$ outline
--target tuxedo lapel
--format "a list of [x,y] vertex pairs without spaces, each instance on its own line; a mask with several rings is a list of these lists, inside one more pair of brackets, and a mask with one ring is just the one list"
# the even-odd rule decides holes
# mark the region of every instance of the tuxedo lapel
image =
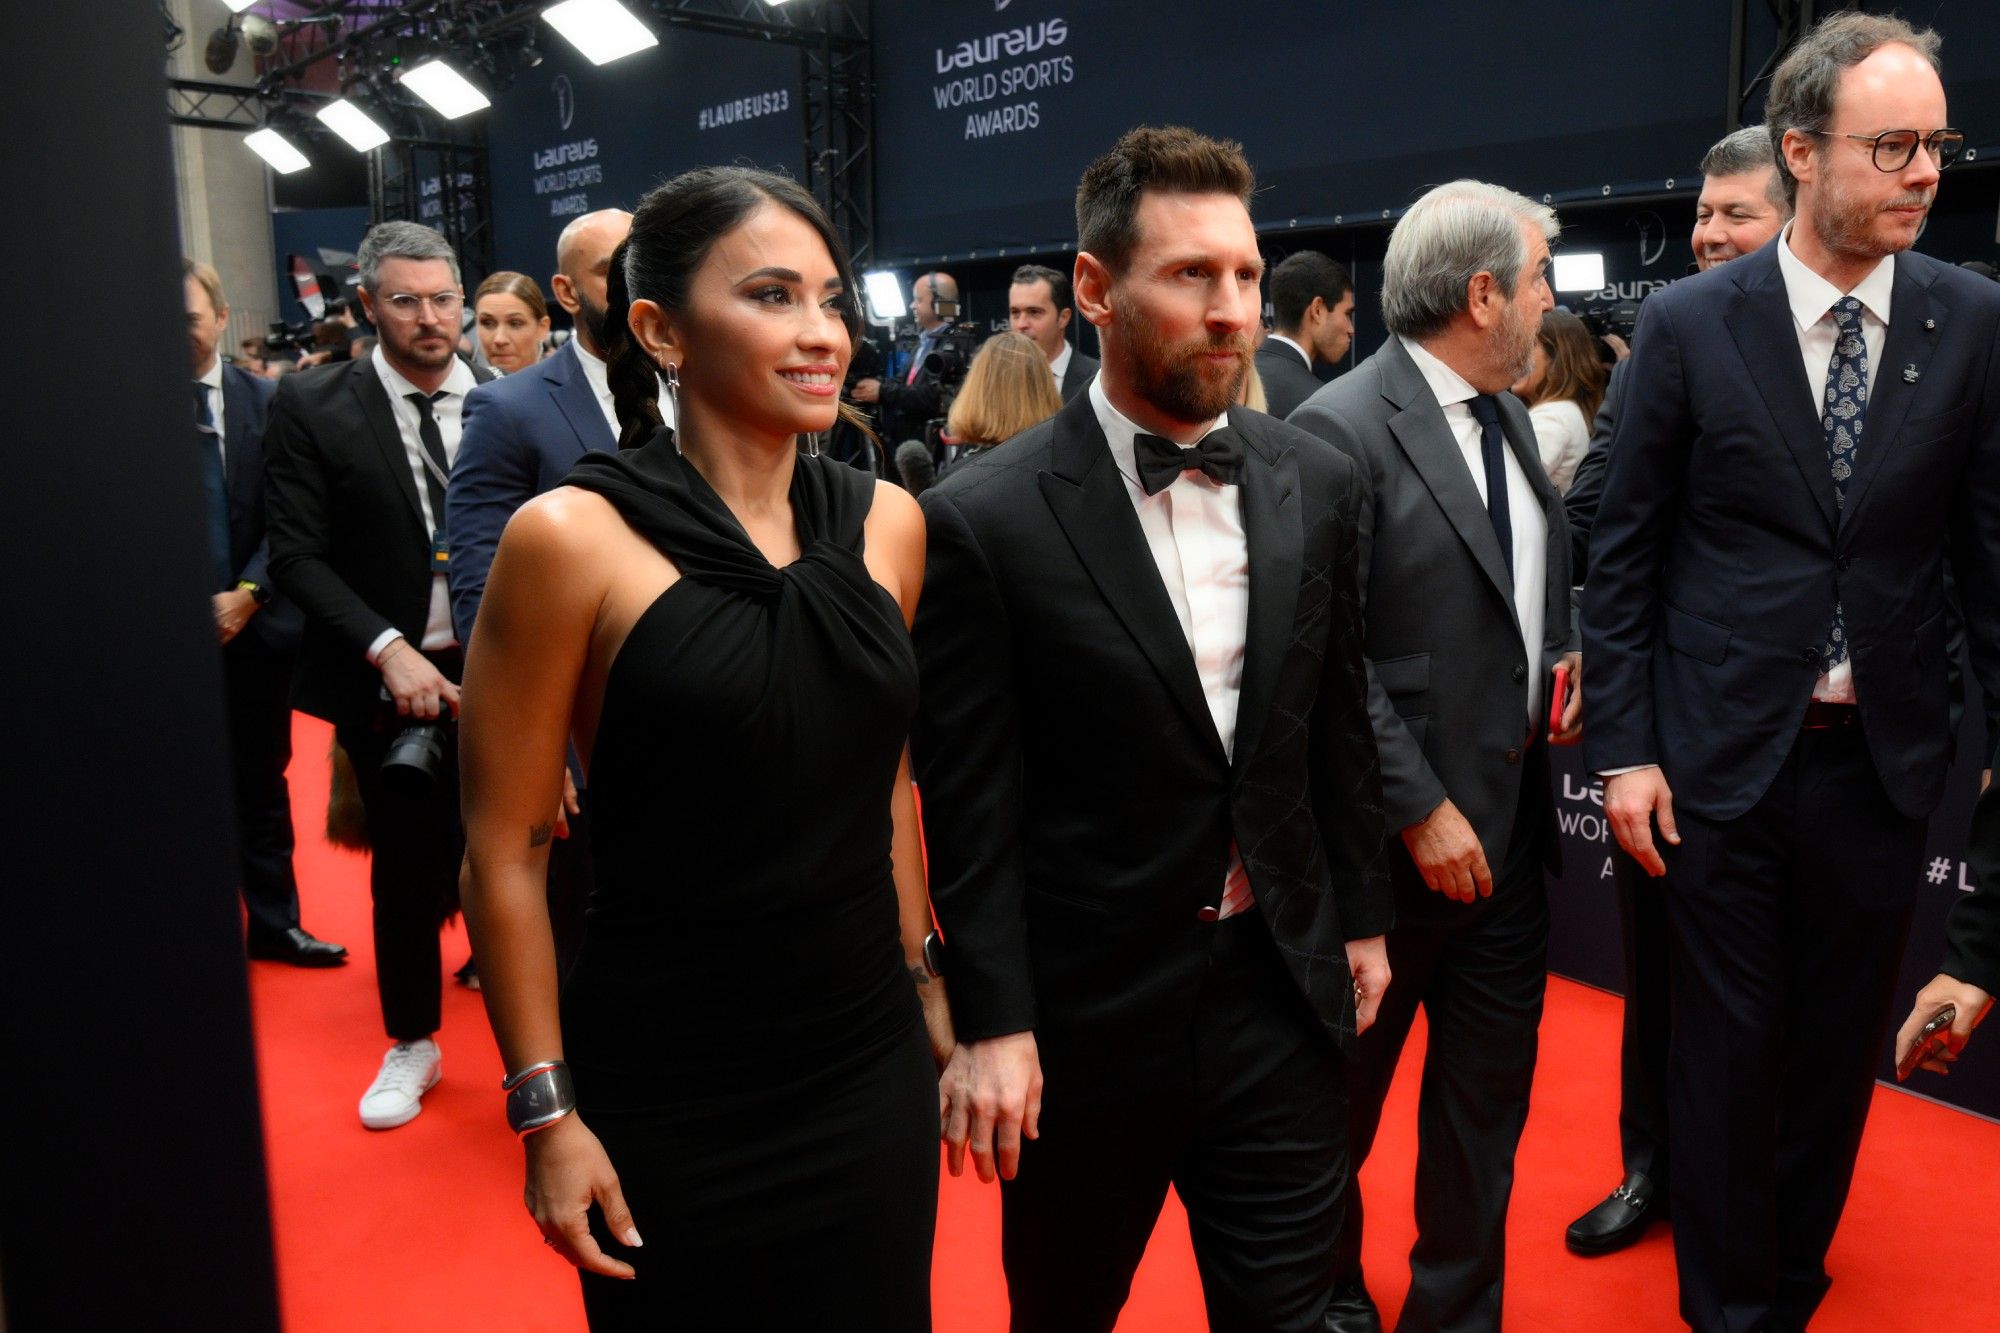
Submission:
[[370,360],[364,359],[354,363],[349,380],[349,386],[387,466],[389,474],[408,506],[425,541],[430,539],[424,528],[422,510],[409,460],[386,391]]
[[1223,751],[1186,638],[1152,557],[1145,535],[1106,444],[1087,393],[1066,406],[1053,422],[1052,467],[1039,475],[1039,484],[1045,499],[1084,568],[1114,614],[1143,652],[1173,697],[1219,760]]
[[1897,436],[1934,353],[1948,308],[1932,291],[1929,274],[1908,254],[1898,255],[1887,331],[1880,365],[1870,368],[1868,405],[1859,455],[1847,487],[1846,514],[1850,520],[1884,457],[1896,447]]
[[1392,435],[1512,615],[1514,606],[1512,580],[1489,514],[1443,413],[1421,372],[1397,339],[1391,338],[1381,349],[1383,396],[1400,411],[1387,422]]
[[1252,412],[1232,407],[1229,422],[1246,444],[1241,500],[1249,564],[1249,593],[1244,662],[1233,750],[1233,767],[1240,773],[1254,754],[1272,701],[1280,665],[1297,636],[1296,617],[1303,558],[1304,535],[1296,450],[1288,444],[1267,441]]
[[1743,359],[1747,378],[1757,387],[1808,488],[1830,528],[1838,523],[1835,493],[1818,406],[1821,386],[1807,381],[1798,351],[1798,339],[1777,257],[1776,242],[1728,266],[1742,292],[1724,318]]
[[579,447],[577,457],[591,450],[610,450],[617,441],[608,429],[589,381],[577,357],[572,338],[557,355],[543,362],[541,371],[552,399],[575,435]]

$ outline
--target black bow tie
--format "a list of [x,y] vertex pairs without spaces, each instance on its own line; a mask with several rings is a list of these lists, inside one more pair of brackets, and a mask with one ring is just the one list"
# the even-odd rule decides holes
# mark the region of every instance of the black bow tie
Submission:
[[1158,436],[1140,433],[1134,436],[1135,459],[1141,485],[1149,496],[1157,494],[1188,470],[1199,470],[1220,485],[1240,484],[1245,458],[1242,442],[1232,430],[1218,427],[1192,446],[1184,448]]

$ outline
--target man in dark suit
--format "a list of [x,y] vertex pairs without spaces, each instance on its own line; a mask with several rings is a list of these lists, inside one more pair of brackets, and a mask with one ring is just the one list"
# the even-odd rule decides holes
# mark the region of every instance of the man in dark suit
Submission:
[[928,424],[945,413],[944,381],[927,363],[931,355],[959,326],[961,311],[958,284],[952,275],[939,271],[918,275],[911,288],[910,313],[916,331],[915,340],[896,344],[883,375],[858,379],[849,392],[854,402],[874,406],[886,441],[892,446],[911,440],[933,443],[926,436]]
[[[1564,1242],[1572,1252],[1591,1257],[1615,1252],[1637,1241],[1666,1208],[1669,1179],[1666,1086],[1671,1019],[1667,911],[1663,889],[1619,848],[1612,852],[1626,979],[1621,1047],[1620,1128],[1622,1179],[1610,1194],[1567,1227]],[[1691,242],[1697,271],[1705,271],[1762,248],[1791,216],[1791,205],[1779,177],[1768,131],[1762,125],[1740,128],[1712,146],[1702,161],[1703,180]],[[1564,497],[1572,535],[1572,578],[1580,587],[1586,580],[1589,537],[1601,498],[1603,477],[1631,363],[1629,357],[1615,366],[1594,423],[1591,444]]]
[[[421,1095],[439,1078],[440,967],[438,930],[455,888],[462,851],[455,738],[447,728],[457,703],[461,656],[446,589],[445,483],[459,443],[465,397],[479,380],[455,354],[463,297],[456,258],[441,235],[416,223],[390,222],[371,228],[357,256],[361,299],[379,340],[369,357],[288,375],[277,388],[266,437],[271,570],[278,586],[301,606],[306,622],[295,693],[296,706],[331,723],[356,772],[372,845],[371,883],[378,994],[392,1047],[360,1105],[363,1125],[385,1130],[418,1115]],[[446,726],[424,768],[384,765],[398,736],[424,722]]]
[[1099,370],[1100,361],[1082,352],[1067,339],[1072,317],[1071,278],[1055,269],[1028,263],[1015,270],[1009,292],[1009,320],[1012,330],[1029,338],[1048,357],[1051,371],[1062,400],[1067,403],[1080,394]]
[[220,360],[219,351],[230,311],[216,270],[208,264],[183,259],[184,293],[193,366],[197,447],[201,450],[209,521],[209,541],[215,566],[213,606],[224,663],[238,827],[241,888],[247,912],[248,956],[306,967],[338,966],[347,959],[344,946],[317,939],[302,928],[293,859],[295,840],[286,770],[291,757],[291,683],[301,624],[297,608],[276,593],[267,570],[263,436],[274,385]]
[[2000,532],[2000,288],[1909,251],[1955,148],[1936,66],[1937,37],[1896,19],[1843,11],[1804,36],[1774,74],[1765,116],[1797,214],[1778,238],[1752,255],[1678,283],[1645,303],[1593,544],[1583,615],[1593,689],[1589,765],[1605,777],[1606,813],[1620,844],[1667,886],[1674,1017],[1669,1083],[1672,1196],[1682,1315],[1697,1329],[1803,1328],[1830,1284],[1823,1264],[1851,1181],[1921,868],[1926,820],[1942,791],[1953,747],[1947,682],[1946,539],[1981,680],[1993,692]]
[[[1548,734],[1557,663],[1574,679],[1567,528],[1561,501],[1542,468],[1528,413],[1507,388],[1527,372],[1542,314],[1554,304],[1546,276],[1557,223],[1552,210],[1494,185],[1462,180],[1432,190],[1413,205],[1392,232],[1384,262],[1383,315],[1391,336],[1373,357],[1311,397],[1290,419],[1356,460],[1365,481],[1360,550],[1371,720],[1382,761],[1397,919],[1387,942],[1393,977],[1377,1026],[1363,1038],[1350,1098],[1350,1149],[1358,1168],[1371,1149],[1389,1084],[1419,1005],[1430,1029],[1420,1103],[1416,1204],[1419,1231],[1401,1327],[1416,1329],[1499,1328],[1502,1310],[1506,1220],[1516,1148],[1527,1116],[1545,988],[1549,918],[1544,872],[1559,864],[1546,742],[1573,740],[1581,702],[1574,689],[1561,701],[1563,732]],[[1380,1329],[1361,1271],[1362,1203],[1358,1193],[1348,1209],[1335,1269],[1343,1281],[1332,1329]]]
[[1271,415],[1284,419],[1323,386],[1314,368],[1336,365],[1347,356],[1353,337],[1354,288],[1346,267],[1316,251],[1301,251],[1284,259],[1271,270],[1270,289],[1274,328],[1256,352],[1255,361]]
[[959,1046],[943,1080],[952,1168],[968,1148],[981,1177],[1003,1181],[1003,1250],[1015,1330],[1111,1330],[1170,1183],[1186,1205],[1211,1328],[1271,1333],[1322,1328],[1329,1293],[1328,1259],[1347,1187],[1340,1053],[1369,1022],[1386,977],[1380,936],[1389,924],[1377,763],[1367,715],[1354,568],[1356,477],[1349,461],[1264,415],[1235,408],[1262,264],[1246,205],[1253,179],[1239,149],[1182,129],[1140,128],[1087,169],[1078,193],[1077,307],[1100,331],[1104,363],[1093,384],[1058,415],[972,461],[923,496],[930,536],[926,584],[914,631],[924,690],[913,741]]
[[[574,322],[574,336],[555,354],[518,373],[481,385],[466,397],[463,432],[446,493],[447,526],[453,546],[448,576],[456,635],[462,644],[471,644],[476,615],[500,536],[514,513],[530,499],[559,485],[586,451],[617,448],[618,425],[603,354],[607,278],[612,254],[630,231],[631,214],[612,208],[577,217],[559,235],[552,292]],[[566,975],[579,943],[590,880],[587,834],[582,825],[581,772],[568,770],[549,863],[549,909],[561,971]],[[662,392],[659,403],[671,427],[672,399]]]

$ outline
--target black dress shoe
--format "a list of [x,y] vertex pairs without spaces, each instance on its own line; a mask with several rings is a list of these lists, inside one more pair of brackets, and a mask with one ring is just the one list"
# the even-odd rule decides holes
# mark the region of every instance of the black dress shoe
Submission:
[[300,927],[294,927],[276,936],[251,935],[247,942],[248,957],[254,960],[278,961],[301,967],[331,967],[345,964],[348,950],[342,945],[318,939]]
[[1337,1284],[1327,1307],[1324,1326],[1328,1333],[1382,1333],[1383,1327],[1378,1309],[1370,1297],[1362,1280],[1357,1278]]
[[1639,1240],[1649,1225],[1665,1215],[1666,1205],[1656,1186],[1643,1172],[1632,1172],[1607,1198],[1574,1222],[1566,1231],[1565,1242],[1569,1251],[1582,1256],[1599,1256],[1622,1250]]

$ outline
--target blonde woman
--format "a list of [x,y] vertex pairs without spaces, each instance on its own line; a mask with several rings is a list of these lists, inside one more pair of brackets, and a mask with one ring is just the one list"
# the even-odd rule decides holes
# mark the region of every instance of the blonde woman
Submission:
[[939,473],[941,477],[977,453],[998,444],[1057,413],[1063,405],[1047,356],[1025,335],[1007,332],[994,335],[981,346],[949,411],[945,433],[945,450]]

